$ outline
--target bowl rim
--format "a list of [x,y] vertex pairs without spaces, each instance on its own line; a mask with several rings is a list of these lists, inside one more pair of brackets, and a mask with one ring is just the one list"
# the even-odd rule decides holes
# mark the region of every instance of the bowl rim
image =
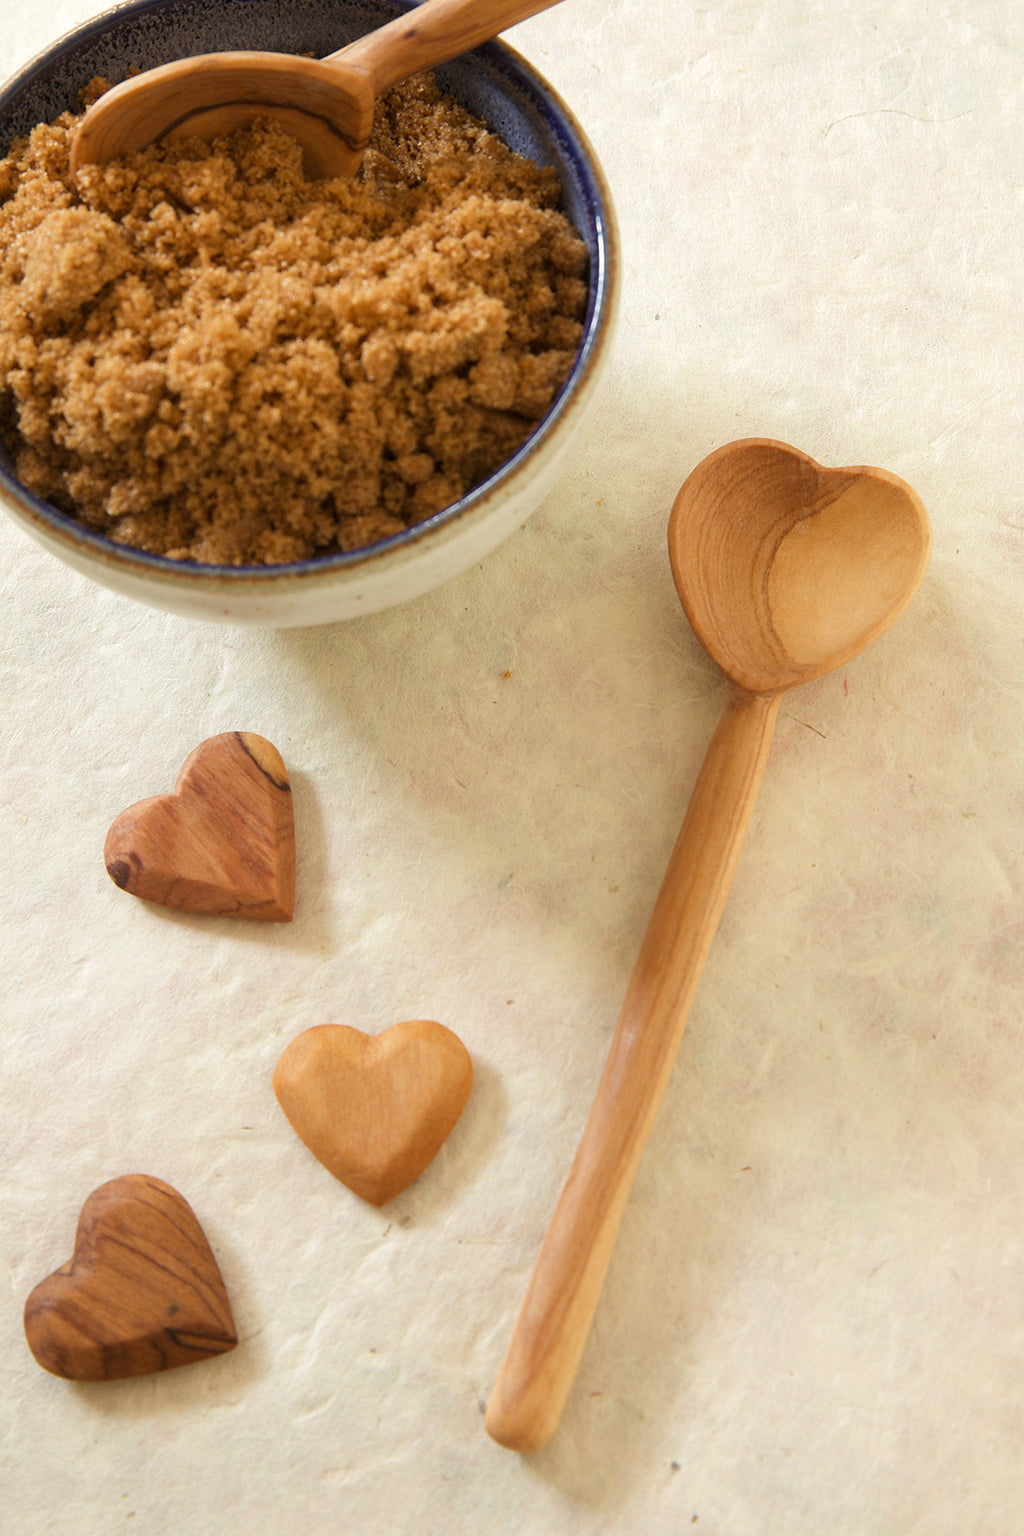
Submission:
[[[200,587],[262,588],[270,583],[302,583],[360,574],[400,553],[414,554],[417,548],[444,537],[495,497],[505,500],[529,460],[544,448],[599,365],[616,318],[619,260],[618,230],[608,182],[587,135],[559,93],[526,58],[503,40],[495,39],[469,52],[515,80],[516,85],[556,123],[559,140],[567,143],[578,170],[595,232],[584,332],[569,374],[541,419],[513,455],[464,496],[421,522],[361,548],[275,564],[227,565],[175,559],[122,544],[78,521],[26,488],[0,457],[0,491],[8,506],[46,536],[63,542],[81,558],[145,579],[172,581]],[[158,8],[161,0],[123,0],[67,32],[36,54],[0,87],[0,127],[9,102],[65,52],[108,30],[112,31],[128,17]],[[383,0],[397,10],[415,9],[415,0]]]

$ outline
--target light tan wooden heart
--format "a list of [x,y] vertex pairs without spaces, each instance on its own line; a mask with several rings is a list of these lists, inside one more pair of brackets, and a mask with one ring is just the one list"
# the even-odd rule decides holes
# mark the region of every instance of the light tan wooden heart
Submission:
[[69,1380],[88,1381],[133,1377],[190,1364],[235,1348],[237,1337],[223,1279],[200,1224],[185,1199],[162,1180],[142,1175],[127,1175],[102,1185],[89,1196],[80,1213],[72,1259],[33,1289],[25,1306],[24,1327],[31,1352],[43,1369]]
[[435,1021],[400,1022],[374,1037],[343,1025],[314,1026],[290,1042],[277,1063],[272,1084],[279,1103],[299,1137],[333,1175],[362,1198],[379,1207],[396,1196],[424,1171],[458,1121],[470,1092],[474,1072],[468,1050],[453,1032]]
[[186,758],[173,793],[143,800],[121,812],[108,831],[104,851],[105,866],[115,884],[137,897],[173,908],[211,915],[227,915],[259,921],[290,921],[294,908],[295,852],[291,789],[284,763],[271,743],[252,733],[231,732],[206,739]]

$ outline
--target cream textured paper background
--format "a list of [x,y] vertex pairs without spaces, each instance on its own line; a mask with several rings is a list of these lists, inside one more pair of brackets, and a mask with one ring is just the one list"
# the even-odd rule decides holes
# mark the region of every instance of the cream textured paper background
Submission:
[[[606,395],[574,467],[534,520],[476,570],[405,609],[329,629],[283,633],[200,626],[136,607],[67,572],[5,521],[0,528],[2,1070],[0,1099],[0,1526],[13,1534],[262,1536],[591,1536],[1018,1536],[1024,1522],[1024,742],[1024,18],[1008,2],[568,0],[511,37],[563,93],[598,149],[617,197],[626,261],[621,337]],[[663,545],[671,497],[690,468],[716,445],[746,434],[781,437],[829,464],[878,463],[911,481],[934,517],[934,564],[913,609],[868,656],[786,701],[750,838],[623,1230],[573,1397],[555,1441],[528,1459],[492,1445],[480,1417],[539,1242],[584,1119],[647,914],[724,691],[678,609]],[[227,1359],[137,1382],[80,1388],[44,1375],[27,1354],[20,1313],[31,1286],[68,1256],[80,1202],[101,1181],[134,1170],[164,1177],[192,1203],[222,1266],[243,1342]],[[295,923],[271,931],[150,909],[115,890],[101,864],[105,827],[128,802],[170,788],[185,754],[203,737],[234,727],[266,734],[280,749],[294,781],[300,871]],[[471,1049],[478,1077],[462,1123],[421,1181],[381,1212],[337,1186],[294,1138],[269,1089],[279,1050],[307,1025],[343,1021],[371,1031],[416,1015],[443,1020]],[[88,0],[9,8],[0,51],[4,75],[93,10]]]

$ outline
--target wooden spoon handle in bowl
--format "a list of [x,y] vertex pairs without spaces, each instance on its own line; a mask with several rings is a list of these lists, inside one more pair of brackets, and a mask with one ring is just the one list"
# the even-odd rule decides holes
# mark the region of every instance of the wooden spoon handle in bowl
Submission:
[[437,66],[492,39],[507,28],[553,6],[558,0],[422,0],[421,4],[325,60],[344,61],[346,66],[368,71],[375,96],[417,72]]
[[557,1427],[581,1357],[629,1192],[668,1080],[704,962],[726,900],[758,792],[781,695],[767,696],[736,690],[709,747],[644,938],[588,1122],[538,1256],[486,1414],[486,1429],[495,1440],[511,1449],[528,1452],[544,1445]]
[[104,163],[164,138],[209,138],[249,124],[255,115],[271,115],[297,138],[303,148],[305,169],[312,176],[351,176],[356,173],[372,129],[375,99],[384,90],[416,72],[444,62],[495,37],[500,31],[555,4],[557,0],[425,0],[417,6],[323,60],[244,50],[189,56],[129,77],[94,101],[75,132],[71,152],[72,174],[89,162]]

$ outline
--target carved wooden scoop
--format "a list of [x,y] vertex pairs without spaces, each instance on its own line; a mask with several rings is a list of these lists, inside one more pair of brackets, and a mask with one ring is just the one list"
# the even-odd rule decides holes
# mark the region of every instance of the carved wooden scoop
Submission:
[[266,52],[246,51],[213,53],[175,61],[129,78],[102,96],[86,113],[76,133],[71,156],[72,172],[87,163],[106,163],[168,136],[209,138],[267,116],[278,119],[303,145],[305,173],[314,177],[349,177],[358,169],[372,129],[375,99],[381,92],[420,70],[428,69],[483,44],[508,27],[552,6],[557,0],[425,0],[421,5],[323,60]]
[[826,469],[784,444],[754,439],[727,445],[703,461],[687,479],[674,504],[668,530],[672,571],[687,616],[698,638],[732,683],[731,695],[704,762],[641,948],[591,1114],[537,1261],[487,1413],[486,1428],[500,1444],[523,1451],[542,1447],[558,1424],[584,1346],[629,1190],[668,1079],[700,973],[725,902],[756,798],[780,701],[786,690],[846,663],[879,636],[908,605],[924,573],[930,549],[929,519],[917,496],[902,480],[880,469]]

